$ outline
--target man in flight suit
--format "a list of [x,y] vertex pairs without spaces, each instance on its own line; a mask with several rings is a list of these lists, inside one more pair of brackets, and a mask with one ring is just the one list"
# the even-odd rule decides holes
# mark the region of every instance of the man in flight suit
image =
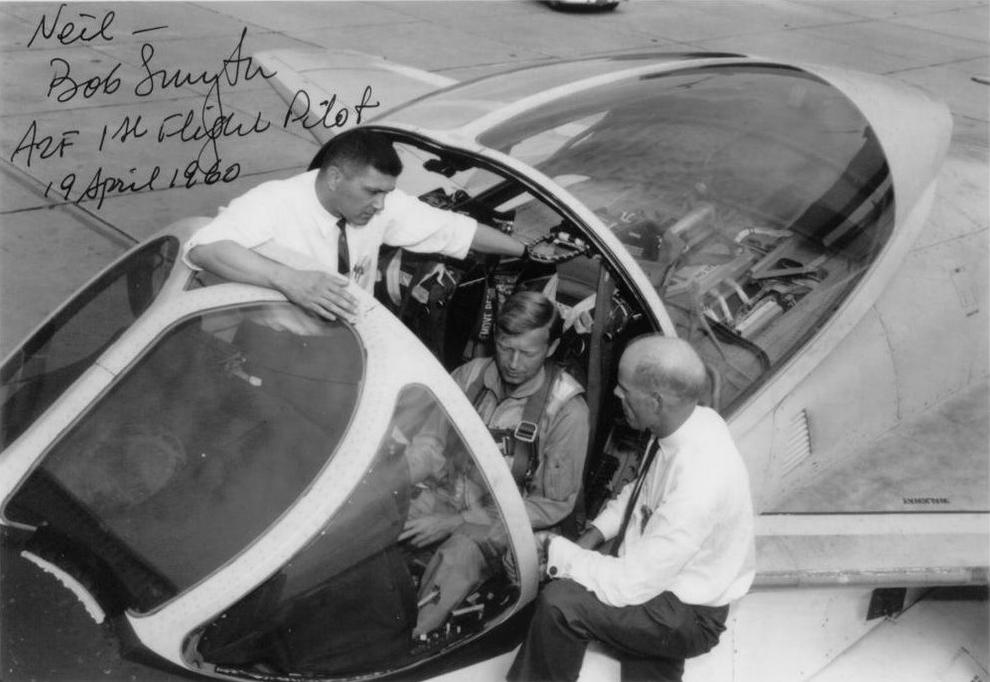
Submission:
[[[452,376],[477,409],[498,444],[522,494],[532,528],[557,530],[573,512],[580,488],[588,440],[588,410],[580,383],[560,368],[546,361],[558,347],[563,322],[555,304],[540,293],[523,291],[510,296],[501,307],[496,322],[495,357],[475,359],[453,371]],[[467,498],[453,505],[433,506],[421,514],[412,513],[400,538],[420,548],[444,541],[428,567],[420,588],[420,598],[439,587],[439,599],[421,606],[414,636],[422,635],[443,624],[448,614],[471,590],[493,574],[505,548],[504,528],[485,500],[482,484],[467,480]],[[450,453],[444,454],[446,435],[428,428],[412,442],[407,452],[413,481],[442,480],[457,468]]]

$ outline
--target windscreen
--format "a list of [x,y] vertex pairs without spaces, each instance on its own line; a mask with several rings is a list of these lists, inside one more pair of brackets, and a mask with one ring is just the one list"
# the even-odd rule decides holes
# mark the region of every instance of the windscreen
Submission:
[[148,244],[129,256],[80,292],[18,349],[2,367],[0,449],[17,439],[76,379],[81,376],[112,343],[124,333],[155,299],[174,265],[179,245],[175,237],[164,237]]
[[352,679],[398,671],[423,662],[487,630],[517,602],[519,592],[514,555],[499,508],[487,482],[451,420],[427,388],[411,384],[399,394],[390,423],[367,470],[346,501],[309,544],[272,577],[209,623],[197,636],[197,657],[221,674],[251,679],[256,675],[271,675],[278,679]]
[[271,326],[281,313],[296,313],[289,304],[269,304],[207,313],[183,321],[160,338],[51,449],[8,504],[6,514],[12,520],[37,528],[28,548],[76,575],[81,566],[87,578],[106,581],[90,588],[113,603],[143,612],[198,582],[241,551],[285,512],[331,459],[356,407],[363,375],[363,350],[351,329],[341,323],[312,320],[304,333]]

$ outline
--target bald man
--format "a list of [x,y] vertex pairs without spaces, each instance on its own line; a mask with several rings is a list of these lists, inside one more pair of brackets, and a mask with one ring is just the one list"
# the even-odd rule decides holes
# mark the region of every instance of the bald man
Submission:
[[[724,422],[714,410],[697,405],[706,385],[705,366],[691,346],[682,340],[657,335],[634,340],[620,359],[616,392],[630,426],[651,431],[652,437],[639,476],[610,501],[575,544],[562,537],[539,533],[536,540],[547,557],[547,575],[553,579],[540,595],[530,629],[507,677],[512,681],[577,680],[588,642],[603,642],[621,662],[622,680],[680,681],[686,659],[707,652],[718,643],[731,603],[744,595],[753,581],[755,566],[753,516],[747,471]],[[616,551],[606,554],[595,550],[613,538]]]

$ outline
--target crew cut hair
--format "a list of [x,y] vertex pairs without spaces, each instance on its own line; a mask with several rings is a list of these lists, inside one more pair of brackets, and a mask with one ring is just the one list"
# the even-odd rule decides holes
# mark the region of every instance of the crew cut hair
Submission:
[[498,330],[507,335],[513,336],[525,333],[532,330],[547,327],[549,331],[549,339],[551,343],[562,335],[563,327],[563,320],[555,303],[541,293],[534,291],[519,291],[510,296],[501,306],[496,321],[496,326]]
[[335,166],[347,173],[359,172],[369,166],[384,174],[395,177],[401,174],[403,165],[390,140],[383,134],[373,131],[359,128],[338,134],[322,146],[309,165],[308,170],[325,170],[331,166]]

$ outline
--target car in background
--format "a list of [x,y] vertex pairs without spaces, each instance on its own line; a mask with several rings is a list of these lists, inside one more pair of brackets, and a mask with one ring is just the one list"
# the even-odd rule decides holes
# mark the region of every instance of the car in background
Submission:
[[595,9],[605,11],[611,11],[616,9],[619,4],[619,0],[550,0],[548,3],[550,7],[556,10],[581,8],[584,9]]

